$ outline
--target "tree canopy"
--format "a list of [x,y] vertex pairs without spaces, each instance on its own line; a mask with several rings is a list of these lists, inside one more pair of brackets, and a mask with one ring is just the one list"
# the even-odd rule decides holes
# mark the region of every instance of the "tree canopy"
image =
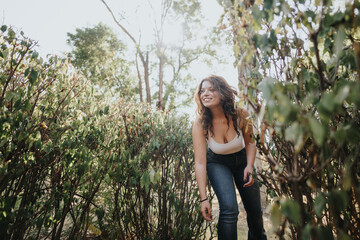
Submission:
[[125,57],[126,46],[116,35],[111,28],[100,22],[99,24],[91,28],[76,29],[76,33],[68,33],[67,43],[73,47],[72,51],[67,55],[71,58],[73,66],[80,70],[86,77],[101,88],[116,91],[122,98],[130,98],[134,96],[136,92],[136,88],[134,85],[134,78],[136,77],[131,74],[130,63]]

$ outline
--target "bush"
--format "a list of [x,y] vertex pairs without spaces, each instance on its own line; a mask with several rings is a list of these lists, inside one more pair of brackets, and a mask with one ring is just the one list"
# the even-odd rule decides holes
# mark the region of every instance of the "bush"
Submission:
[[248,104],[259,119],[258,146],[265,162],[263,170],[259,175],[274,203],[271,209],[274,228],[279,238],[283,239],[289,225],[292,239],[331,239],[335,237],[339,239],[360,239],[360,211],[359,207],[360,185],[359,159],[360,121],[360,54],[359,1],[346,1],[342,7],[335,6],[335,1],[294,1],[226,1],[219,1],[224,4],[229,22],[224,18],[224,25],[229,24],[235,45],[234,51],[239,72],[239,81]]
[[66,59],[51,57],[45,62],[34,49],[35,44],[21,34],[21,38],[17,37],[14,31],[2,25],[0,39],[0,79],[2,86],[0,98],[0,154],[1,158],[0,173],[0,234],[5,239],[37,239],[50,238],[54,239],[95,237],[115,239],[202,239],[209,225],[204,225],[196,202],[198,198],[196,184],[193,172],[193,158],[190,129],[187,117],[178,117],[170,113],[154,112],[147,106],[140,107],[135,104],[120,100],[115,104],[111,105],[104,103],[106,99],[97,96],[91,84],[77,72]]

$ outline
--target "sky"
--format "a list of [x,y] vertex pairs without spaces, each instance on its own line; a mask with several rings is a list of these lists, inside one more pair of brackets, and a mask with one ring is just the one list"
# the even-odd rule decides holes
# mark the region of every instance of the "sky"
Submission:
[[[45,57],[48,54],[56,54],[61,55],[65,52],[69,52],[72,49],[66,44],[67,32],[74,33],[76,28],[92,27],[101,22],[111,27],[115,32],[119,34],[121,40],[129,41],[120,30],[103,4],[100,0],[0,0],[0,23],[13,26],[18,30],[22,30],[26,36],[34,40],[38,41],[38,50],[41,56]],[[152,26],[147,27],[153,11],[149,10],[149,5],[147,0],[107,0],[108,5],[112,8],[114,13],[129,30],[135,35],[141,31],[141,38],[143,42],[154,36]],[[210,74],[217,74],[225,77],[232,86],[237,86],[237,74],[236,70],[233,66],[233,56],[229,56],[229,63],[216,65],[210,68],[205,64],[199,63],[191,68],[193,76],[200,81],[201,79]],[[206,26],[216,26],[223,9],[216,0],[200,0],[203,8],[203,12]],[[173,25],[171,34],[167,34],[170,42],[172,36],[175,40],[180,33],[179,28]],[[150,0],[154,5],[154,11],[158,12],[155,5],[161,0]],[[139,26],[145,26],[140,31]],[[231,53],[232,49],[228,49],[229,53]],[[129,46],[132,42],[128,42]]]

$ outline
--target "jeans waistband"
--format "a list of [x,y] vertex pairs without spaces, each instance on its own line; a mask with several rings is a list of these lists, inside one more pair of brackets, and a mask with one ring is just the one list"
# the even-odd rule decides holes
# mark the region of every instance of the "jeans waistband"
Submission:
[[245,150],[245,148],[244,148],[241,150],[237,152],[229,154],[217,154],[213,152],[209,147],[207,150],[207,153],[211,155],[212,156],[216,157],[217,156],[222,157],[226,157],[239,156],[245,153],[246,153]]
[[222,164],[232,168],[242,167],[246,165],[247,160],[246,159],[246,153],[245,148],[237,152],[230,154],[217,154],[213,152],[210,148],[208,148],[207,153],[207,164],[215,163],[218,164]]

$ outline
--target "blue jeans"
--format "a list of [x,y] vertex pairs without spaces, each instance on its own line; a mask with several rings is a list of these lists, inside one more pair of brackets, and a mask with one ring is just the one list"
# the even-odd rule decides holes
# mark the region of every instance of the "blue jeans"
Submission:
[[214,190],[219,202],[220,212],[219,220],[217,225],[218,231],[218,240],[230,240],[237,239],[237,222],[239,212],[235,189],[234,182],[240,194],[247,214],[248,232],[248,240],[263,240],[267,239],[264,231],[262,215],[262,209],[260,199],[260,190],[258,182],[255,182],[251,187],[242,187],[246,183],[243,179],[244,169],[247,165],[245,148],[242,150],[233,154],[222,155],[216,154],[209,149],[207,150],[207,172],[211,185]]

